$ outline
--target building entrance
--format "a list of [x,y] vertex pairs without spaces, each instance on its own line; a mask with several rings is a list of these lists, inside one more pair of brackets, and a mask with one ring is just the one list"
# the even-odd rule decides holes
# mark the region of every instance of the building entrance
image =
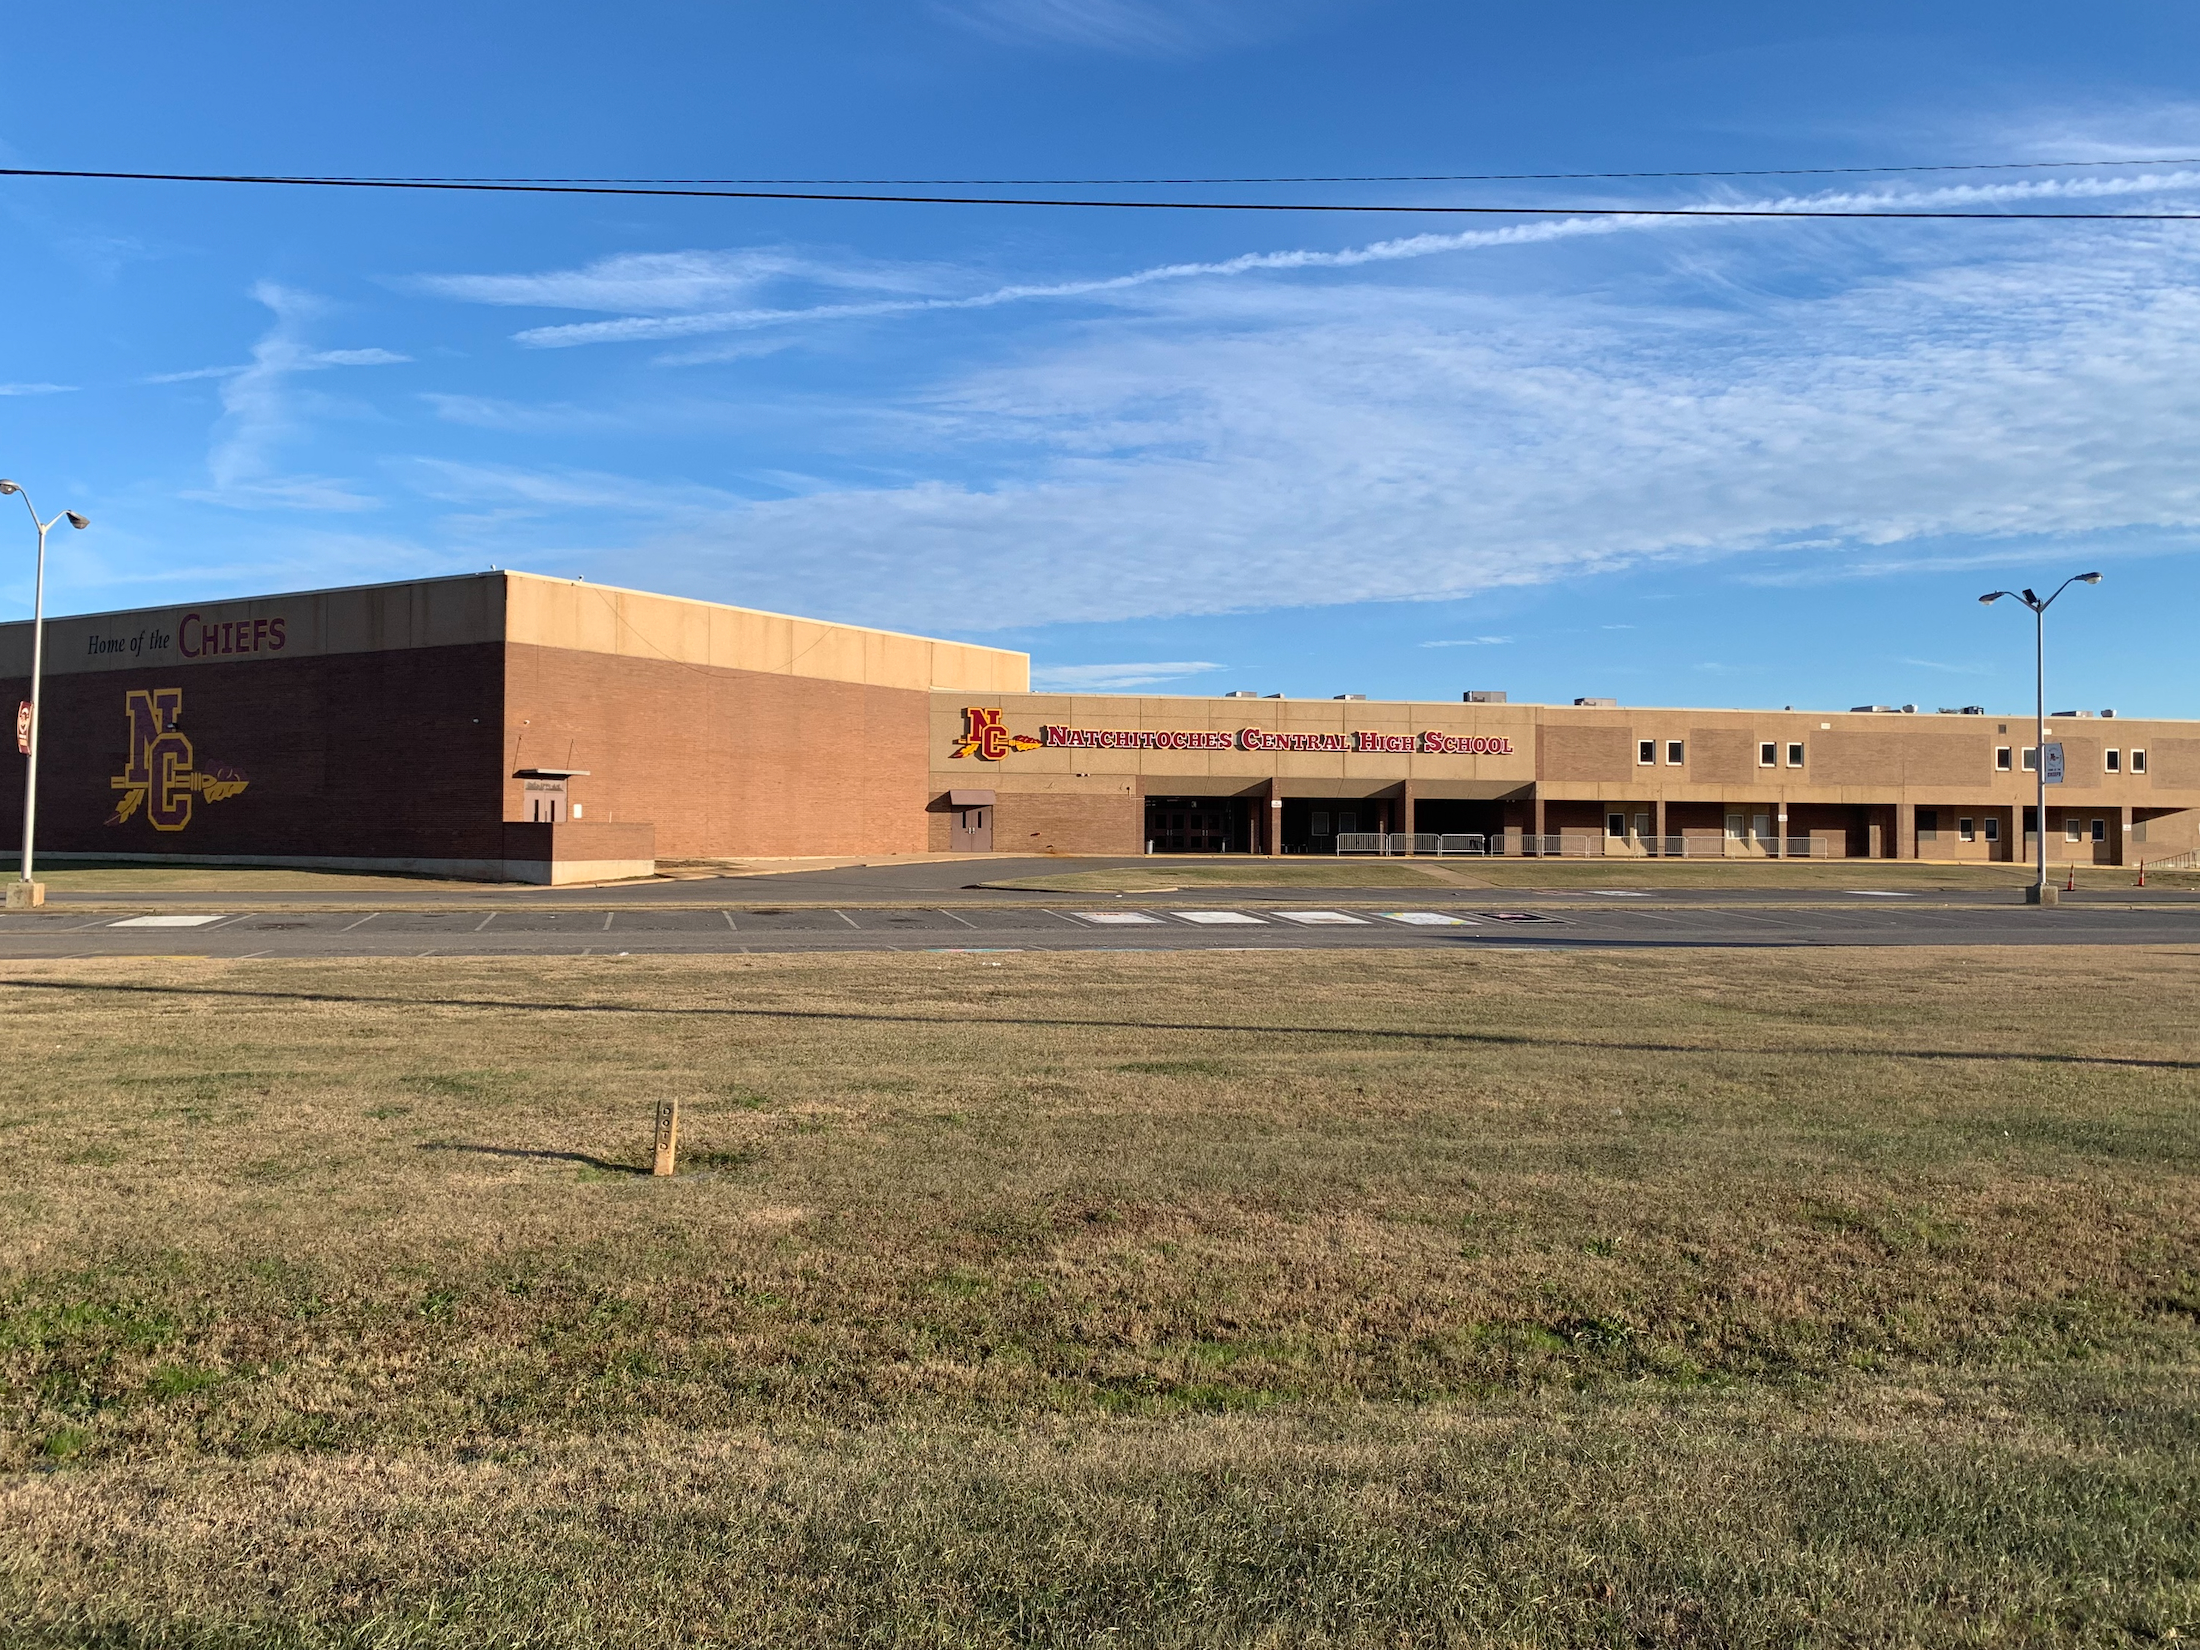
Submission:
[[1233,848],[1233,803],[1221,798],[1154,798],[1146,799],[1146,839],[1153,853],[1227,852]]
[[957,790],[949,793],[950,827],[950,851],[969,853],[988,853],[993,851],[993,818],[996,795],[992,790]]

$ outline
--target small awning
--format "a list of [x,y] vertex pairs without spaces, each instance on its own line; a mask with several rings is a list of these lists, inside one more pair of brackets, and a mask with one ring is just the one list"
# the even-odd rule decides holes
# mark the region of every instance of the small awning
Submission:
[[575,777],[589,776],[590,770],[581,770],[542,768],[515,769],[514,776],[525,779],[553,779],[560,780]]
[[948,805],[954,808],[966,808],[992,806],[996,804],[996,792],[992,790],[959,789],[948,792]]

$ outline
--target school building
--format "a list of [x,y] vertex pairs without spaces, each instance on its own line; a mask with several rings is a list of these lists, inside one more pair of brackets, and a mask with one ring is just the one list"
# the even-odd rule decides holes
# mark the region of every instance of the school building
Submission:
[[[1831,712],[1629,708],[1601,699],[1537,706],[1474,693],[1457,702],[1031,693],[1025,654],[501,570],[468,576],[49,619],[37,850],[48,862],[92,858],[391,870],[560,883],[648,874],[657,860],[965,852],[1074,854],[1387,852],[2023,861],[2032,855],[2032,718],[1877,707]],[[2200,725],[2068,710],[2047,733],[2064,760],[2044,821],[2051,863],[2126,864],[2200,850]],[[29,625],[0,625],[0,694],[28,698]],[[20,818],[24,762],[0,760],[0,820]]]

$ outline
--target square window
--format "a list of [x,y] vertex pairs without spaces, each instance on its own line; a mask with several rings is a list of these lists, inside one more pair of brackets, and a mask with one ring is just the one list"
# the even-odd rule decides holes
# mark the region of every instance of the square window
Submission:
[[1638,763],[1645,765],[1655,764],[1655,741],[1650,739],[1638,740]]
[[1355,834],[1359,829],[1356,812],[1339,812],[1336,817],[1336,829],[1339,834]]
[[1311,813],[1310,834],[1316,837],[1325,837],[1330,835],[1330,816],[1325,810]]
[[2130,751],[2130,764],[2129,771],[2134,774],[2143,774],[2147,772],[2146,752],[2142,749],[2134,749]]
[[1665,751],[1665,758],[1667,765],[1683,765],[1685,761],[1685,741],[1671,740],[1666,742]]
[[1916,821],[1917,833],[1920,838],[1936,838],[1938,833],[1938,810],[1921,808],[1916,811]]
[[1999,842],[1999,822],[1997,817],[1989,816],[1984,820],[1984,829],[1985,839],[1989,844]]
[[1788,743],[1786,765],[1791,768],[1799,768],[1804,766],[1804,746],[1801,742]]
[[2069,843],[2077,843],[2083,841],[2083,823],[2078,818],[2072,817],[2065,820],[2065,841]]
[[2037,767],[2037,749],[2033,747],[2027,747],[2022,750],[2021,764],[2024,771],[2035,771]]
[[1776,766],[1777,748],[1776,743],[1770,742],[1760,743],[1760,766],[1769,768]]
[[2105,843],[2106,838],[2105,829],[2105,821],[2100,818],[2096,818],[2091,821],[2090,837],[2093,843],[2098,844]]
[[1995,759],[1994,764],[1996,771],[2005,772],[2010,771],[2012,766],[2012,753],[2010,747],[1996,747],[1995,752]]
[[1607,836],[1614,838],[1623,838],[1627,835],[1626,824],[1626,815],[1615,812],[1607,815]]
[[1957,823],[1957,834],[1959,841],[1968,843],[1976,841],[1975,822],[1973,818],[1959,816]]
[[2104,751],[2105,771],[2112,773],[2121,772],[2121,760],[2119,751],[2112,748]]

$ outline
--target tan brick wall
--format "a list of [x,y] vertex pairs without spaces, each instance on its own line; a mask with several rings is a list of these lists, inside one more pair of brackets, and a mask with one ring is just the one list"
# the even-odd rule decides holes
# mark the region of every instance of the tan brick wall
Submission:
[[927,847],[925,735],[928,695],[917,691],[530,646],[506,649],[504,818],[522,818],[521,783],[509,776],[519,767],[585,768],[568,793],[587,819],[654,823],[659,858],[918,852]]

